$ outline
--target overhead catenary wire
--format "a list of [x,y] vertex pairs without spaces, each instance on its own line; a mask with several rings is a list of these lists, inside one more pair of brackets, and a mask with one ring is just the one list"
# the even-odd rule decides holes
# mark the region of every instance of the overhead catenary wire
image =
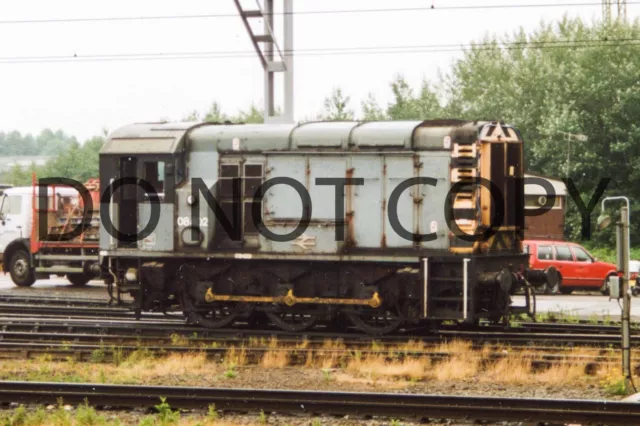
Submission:
[[[298,16],[307,15],[324,15],[347,14],[416,12],[452,11],[504,9],[519,9],[571,7],[602,7],[602,1],[598,2],[526,4],[498,4],[446,6],[431,6],[396,8],[392,7],[384,8],[358,9],[305,10],[289,12],[274,12],[272,16],[281,16],[289,14]],[[203,14],[167,15],[131,16],[92,17],[66,18],[28,19],[0,20],[0,25],[35,24],[73,23],[92,22],[105,22],[159,20],[200,19],[225,18],[238,18],[238,13],[207,13]],[[640,1],[627,1],[627,5],[638,5]]]
[[[379,47],[379,46],[318,48],[298,49],[283,52],[284,55],[307,56],[371,55],[402,54],[415,53],[417,54],[459,52],[469,48],[478,51],[485,51],[527,49],[543,50],[548,49],[578,49],[604,47],[631,47],[640,46],[640,38],[620,38],[622,39],[590,40],[556,40],[540,42],[484,43],[475,43],[467,45],[451,44],[429,45],[408,45]],[[59,62],[101,62],[124,61],[198,59],[229,59],[252,58],[256,53],[252,51],[208,51],[186,52],[151,52],[145,53],[66,55],[44,56],[22,56],[0,57],[0,64],[54,63]]]

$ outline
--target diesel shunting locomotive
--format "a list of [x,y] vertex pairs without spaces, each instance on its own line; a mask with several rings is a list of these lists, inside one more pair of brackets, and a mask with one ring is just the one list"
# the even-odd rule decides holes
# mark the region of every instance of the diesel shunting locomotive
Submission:
[[356,328],[371,334],[385,334],[407,324],[437,324],[446,320],[474,323],[482,318],[497,322],[515,310],[510,297],[525,281],[528,259],[521,246],[524,219],[523,140],[516,128],[498,122],[442,121],[316,122],[297,124],[269,124],[155,123],[130,125],[111,133],[100,154],[100,261],[105,274],[119,291],[133,295],[138,312],[179,308],[191,322],[214,328],[266,316],[270,322],[287,331],[301,331],[321,322],[348,320]]

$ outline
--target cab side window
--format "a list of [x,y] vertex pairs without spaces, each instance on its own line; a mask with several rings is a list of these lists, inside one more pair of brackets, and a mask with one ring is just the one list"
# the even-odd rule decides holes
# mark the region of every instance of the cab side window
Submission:
[[160,161],[155,162],[144,162],[144,179],[148,182],[154,187],[158,194],[164,193],[165,179],[164,166],[164,162]]
[[0,208],[0,216],[5,217],[7,214],[18,215],[22,213],[22,200],[21,196],[17,195],[7,196],[3,197],[2,201],[2,205]]
[[538,246],[538,259],[541,260],[552,260],[553,258],[551,246]]
[[591,260],[590,256],[582,249],[578,247],[572,247],[577,262],[590,262]]
[[573,261],[573,257],[571,251],[568,246],[556,246],[556,260],[561,261]]

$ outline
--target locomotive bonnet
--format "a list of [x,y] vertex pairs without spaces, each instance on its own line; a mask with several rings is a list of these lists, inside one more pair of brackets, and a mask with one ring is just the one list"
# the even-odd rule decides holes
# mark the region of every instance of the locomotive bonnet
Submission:
[[322,122],[287,124],[154,123],[129,125],[111,134],[100,153],[101,213],[100,257],[118,291],[132,293],[139,311],[180,308],[190,321],[210,327],[226,327],[238,321],[264,321],[294,332],[345,318],[356,328],[377,335],[411,323],[437,324],[445,320],[476,322],[482,317],[497,321],[514,311],[509,295],[522,283],[528,260],[521,247],[524,218],[523,141],[515,127],[496,122],[442,121]]

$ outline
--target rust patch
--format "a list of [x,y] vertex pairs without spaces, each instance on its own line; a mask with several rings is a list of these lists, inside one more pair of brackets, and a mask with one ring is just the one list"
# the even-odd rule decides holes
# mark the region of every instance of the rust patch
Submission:
[[382,227],[381,238],[381,248],[386,248],[386,226],[387,204],[386,200],[387,194],[386,185],[387,169],[387,165],[385,161],[382,168],[382,179],[381,183],[382,187],[382,201],[381,206],[382,214],[381,229]]
[[[421,220],[422,206],[421,185],[413,185],[413,201],[414,209],[413,222],[414,234],[417,236],[421,234]],[[414,163],[414,177],[419,177],[422,166],[419,155],[415,154],[413,157]],[[414,244],[416,248],[420,248],[420,242],[414,237]]]
[[347,230],[347,240],[346,242],[349,247],[356,247],[355,233],[354,214],[353,208],[354,202],[353,198],[354,196],[354,189],[352,183],[352,179],[354,174],[355,168],[350,168],[346,170],[346,177],[347,183],[345,191],[346,201],[346,205],[345,218]]

